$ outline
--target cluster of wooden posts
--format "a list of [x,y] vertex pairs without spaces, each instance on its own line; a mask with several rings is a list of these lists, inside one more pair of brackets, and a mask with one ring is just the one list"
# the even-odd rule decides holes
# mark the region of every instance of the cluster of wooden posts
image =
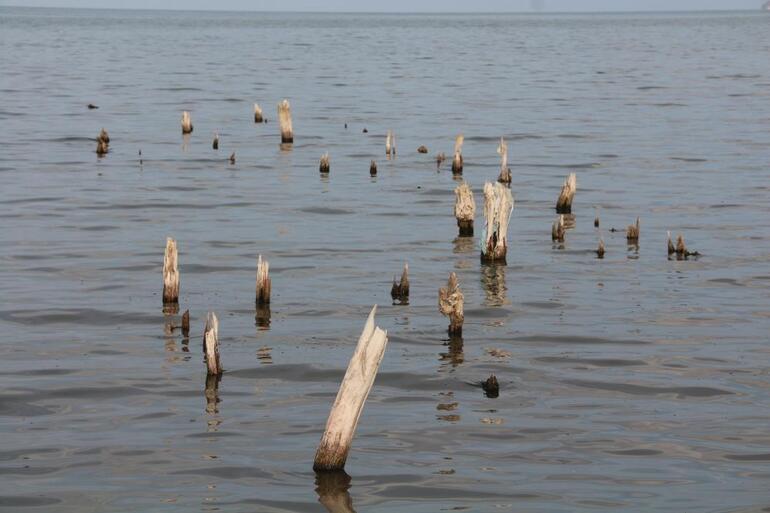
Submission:
[[[364,404],[373,384],[388,341],[387,333],[375,325],[376,304],[370,312],[332,407],[315,457],[314,468],[319,471],[343,469]],[[497,150],[501,158],[500,172],[496,182],[486,182],[483,189],[484,204],[483,208],[484,224],[482,232],[480,258],[483,263],[505,265],[508,246],[507,236],[508,226],[514,207],[514,201],[510,188],[512,178],[508,162],[508,146],[502,137]],[[452,272],[445,287],[438,290],[438,309],[449,321],[448,332],[450,339],[461,337],[464,319],[464,297],[456,275]],[[176,241],[169,237],[166,244],[163,268],[163,307],[173,306],[178,311],[180,277]],[[209,380],[217,381],[223,372],[220,354],[218,334],[219,322],[215,312],[208,312],[203,333],[203,352]],[[473,237],[476,206],[472,190],[465,181],[456,187],[454,212],[460,237]],[[567,226],[567,216],[571,217],[573,202],[577,188],[576,174],[572,173],[566,178],[556,203],[557,217],[552,226],[552,241],[564,243]],[[258,322],[269,323],[270,313],[271,281],[268,261],[260,255],[257,262],[255,302]],[[289,100],[284,100],[277,105],[282,144],[292,144],[294,140]],[[390,293],[394,303],[409,304],[409,269],[406,263],[401,278],[394,278]],[[668,233],[668,256],[681,259],[699,255],[687,250],[681,234],[674,243]],[[453,175],[462,175],[464,164],[462,153],[464,137],[460,134],[455,140],[452,168]],[[101,156],[109,151],[109,136],[103,128],[97,139],[97,153]],[[640,221],[626,228],[627,242],[638,245],[640,235]],[[493,374],[482,385],[488,397],[497,397],[499,385]],[[386,138],[386,157],[393,158],[396,154],[395,134],[389,129]],[[193,126],[190,114],[184,111],[181,123],[183,135],[192,133]],[[180,327],[184,337],[189,338],[190,312],[185,310]],[[326,153],[320,159],[319,172],[330,173],[330,156]],[[259,105],[254,104],[254,119],[256,123],[267,122]],[[604,241],[600,238],[596,252],[598,259],[605,256]],[[439,169],[446,157],[442,152],[435,157]],[[371,160],[370,175],[377,175],[376,161]],[[216,133],[211,147],[219,149],[219,138]],[[418,153],[428,153],[426,146],[419,146]],[[601,223],[597,214],[593,225],[598,228]],[[235,153],[229,157],[232,164],[235,160]]]

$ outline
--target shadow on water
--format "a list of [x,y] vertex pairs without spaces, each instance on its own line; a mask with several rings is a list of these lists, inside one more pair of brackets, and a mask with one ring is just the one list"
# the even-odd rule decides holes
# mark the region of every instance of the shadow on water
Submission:
[[503,306],[507,301],[506,272],[506,266],[492,263],[490,264],[482,264],[481,283],[485,293],[485,306],[490,307],[494,307]]
[[318,496],[318,500],[326,509],[330,513],[355,513],[351,496],[349,492],[352,479],[350,475],[343,471],[331,471],[329,472],[316,472],[315,489]]

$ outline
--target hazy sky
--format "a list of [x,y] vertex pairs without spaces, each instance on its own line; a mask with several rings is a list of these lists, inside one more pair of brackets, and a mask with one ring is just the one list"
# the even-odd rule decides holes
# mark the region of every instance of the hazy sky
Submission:
[[758,9],[764,0],[391,0],[379,2],[359,0],[155,0],[0,0],[0,5],[46,6],[57,7],[154,8],[177,9],[258,10],[344,11],[447,12],[530,11],[539,5],[544,5],[547,11],[617,11],[640,10],[690,10],[713,9]]

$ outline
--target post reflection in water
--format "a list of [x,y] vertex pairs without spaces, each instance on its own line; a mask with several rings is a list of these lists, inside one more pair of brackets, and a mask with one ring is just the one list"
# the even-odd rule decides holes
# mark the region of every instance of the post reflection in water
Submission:
[[445,344],[447,348],[447,352],[443,353],[440,353],[441,366],[440,370],[444,370],[447,366],[451,366],[451,368],[455,368],[464,362],[464,357],[463,348],[464,342],[462,336],[451,336],[448,342]]
[[456,237],[453,242],[453,253],[458,254],[465,254],[472,253],[478,250],[475,245],[476,238],[472,237]]
[[270,326],[271,318],[271,312],[269,304],[268,305],[258,306],[256,308],[256,313],[255,317],[256,325],[260,330],[268,330]]
[[495,307],[502,306],[507,303],[506,265],[490,264],[482,264],[481,283],[485,293],[485,306],[490,307]]
[[207,431],[212,432],[216,432],[218,427],[221,423],[221,420],[218,415],[220,399],[218,389],[222,376],[220,375],[212,375],[208,374],[206,380],[204,395],[206,399],[206,405],[205,412],[211,417],[207,421],[208,428]]
[[352,478],[343,470],[339,471],[316,472],[315,484],[319,502],[324,506],[329,513],[355,513],[351,496],[349,492],[351,485]]

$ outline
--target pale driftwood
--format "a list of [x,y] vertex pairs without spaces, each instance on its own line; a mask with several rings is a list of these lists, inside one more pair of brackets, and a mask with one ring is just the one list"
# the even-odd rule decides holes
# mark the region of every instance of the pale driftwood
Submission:
[[320,159],[319,167],[319,171],[322,173],[329,173],[330,171],[330,158],[328,152],[322,155]]
[[428,149],[426,146],[422,145],[419,148],[418,146],[417,152],[422,154],[426,154],[428,153]]
[[445,316],[449,318],[450,323],[448,329],[449,336],[458,336],[462,334],[462,330],[464,319],[464,296],[459,286],[456,275],[453,271],[449,277],[447,286],[439,289],[438,300],[439,311]]
[[271,279],[269,275],[269,262],[265,259],[264,261],[261,255],[259,255],[258,259],[256,283],[256,304],[258,307],[268,305],[270,304],[271,292]]
[[672,242],[671,233],[670,231],[667,231],[667,251],[669,256],[674,255],[672,254],[676,253],[676,248]]
[[172,238],[168,237],[164,256],[163,273],[163,300],[164,304],[174,304],[178,303],[179,293],[180,277],[178,269],[178,257],[176,241]]
[[596,251],[597,256],[599,259],[603,259],[605,254],[605,247],[604,242],[602,238],[600,238],[598,247]]
[[290,105],[288,100],[284,99],[281,103],[278,104],[278,115],[280,127],[282,144],[291,144],[294,140]]
[[511,172],[508,166],[508,148],[506,142],[502,136],[497,151],[501,158],[501,166],[500,173],[498,178],[498,182],[506,184],[510,184],[512,180]]
[[254,122],[257,123],[263,123],[264,119],[262,110],[258,103],[254,103]]
[[182,318],[182,322],[181,326],[182,334],[184,338],[189,338],[190,328],[190,318],[189,309],[184,312]]
[[373,160],[371,160],[370,167],[370,176],[376,176],[377,174],[377,165],[375,161]]
[[454,211],[459,231],[459,236],[464,237],[472,237],[474,233],[475,203],[472,190],[466,182],[464,182],[454,189],[456,198]]
[[375,326],[376,304],[369,315],[330,412],[325,429],[315,456],[313,468],[317,471],[329,471],[340,470],[344,468],[356,428],[366,400],[372,387],[388,341],[387,332]]
[[576,173],[570,173],[566,179],[560,193],[556,206],[557,213],[563,214],[567,214],[571,213],[574,196],[576,192]]
[[409,296],[409,290],[410,288],[408,276],[408,263],[405,263],[400,281],[394,277],[394,279],[391,290],[391,295],[394,305],[397,300],[402,304],[408,304]]
[[386,155],[390,157],[391,156],[395,156],[396,152],[395,134],[389,129],[386,136]]
[[220,375],[223,371],[220,359],[218,335],[218,320],[215,312],[209,312],[207,318],[204,330],[203,341],[203,345],[204,353],[207,369],[209,375]]
[[183,111],[181,123],[182,131],[183,134],[189,134],[193,132],[193,126],[190,115],[189,111]]
[[564,215],[560,214],[554,222],[552,228],[552,241],[557,242],[564,242],[565,238],[565,232]]
[[219,148],[219,137],[217,132],[216,134],[215,132],[214,137],[212,144],[212,149],[214,150],[218,150]]
[[482,243],[481,260],[485,262],[506,262],[507,246],[507,230],[514,206],[514,201],[510,190],[498,182],[494,184],[487,182],[484,187],[484,208],[485,224],[484,239]]
[[637,217],[635,225],[628,225],[626,232],[627,241],[630,243],[638,243],[640,236],[640,219],[641,218]]
[[456,139],[454,149],[454,154],[452,166],[452,170],[453,174],[462,174],[463,170],[463,165],[462,148],[464,140],[464,137],[461,133]]

